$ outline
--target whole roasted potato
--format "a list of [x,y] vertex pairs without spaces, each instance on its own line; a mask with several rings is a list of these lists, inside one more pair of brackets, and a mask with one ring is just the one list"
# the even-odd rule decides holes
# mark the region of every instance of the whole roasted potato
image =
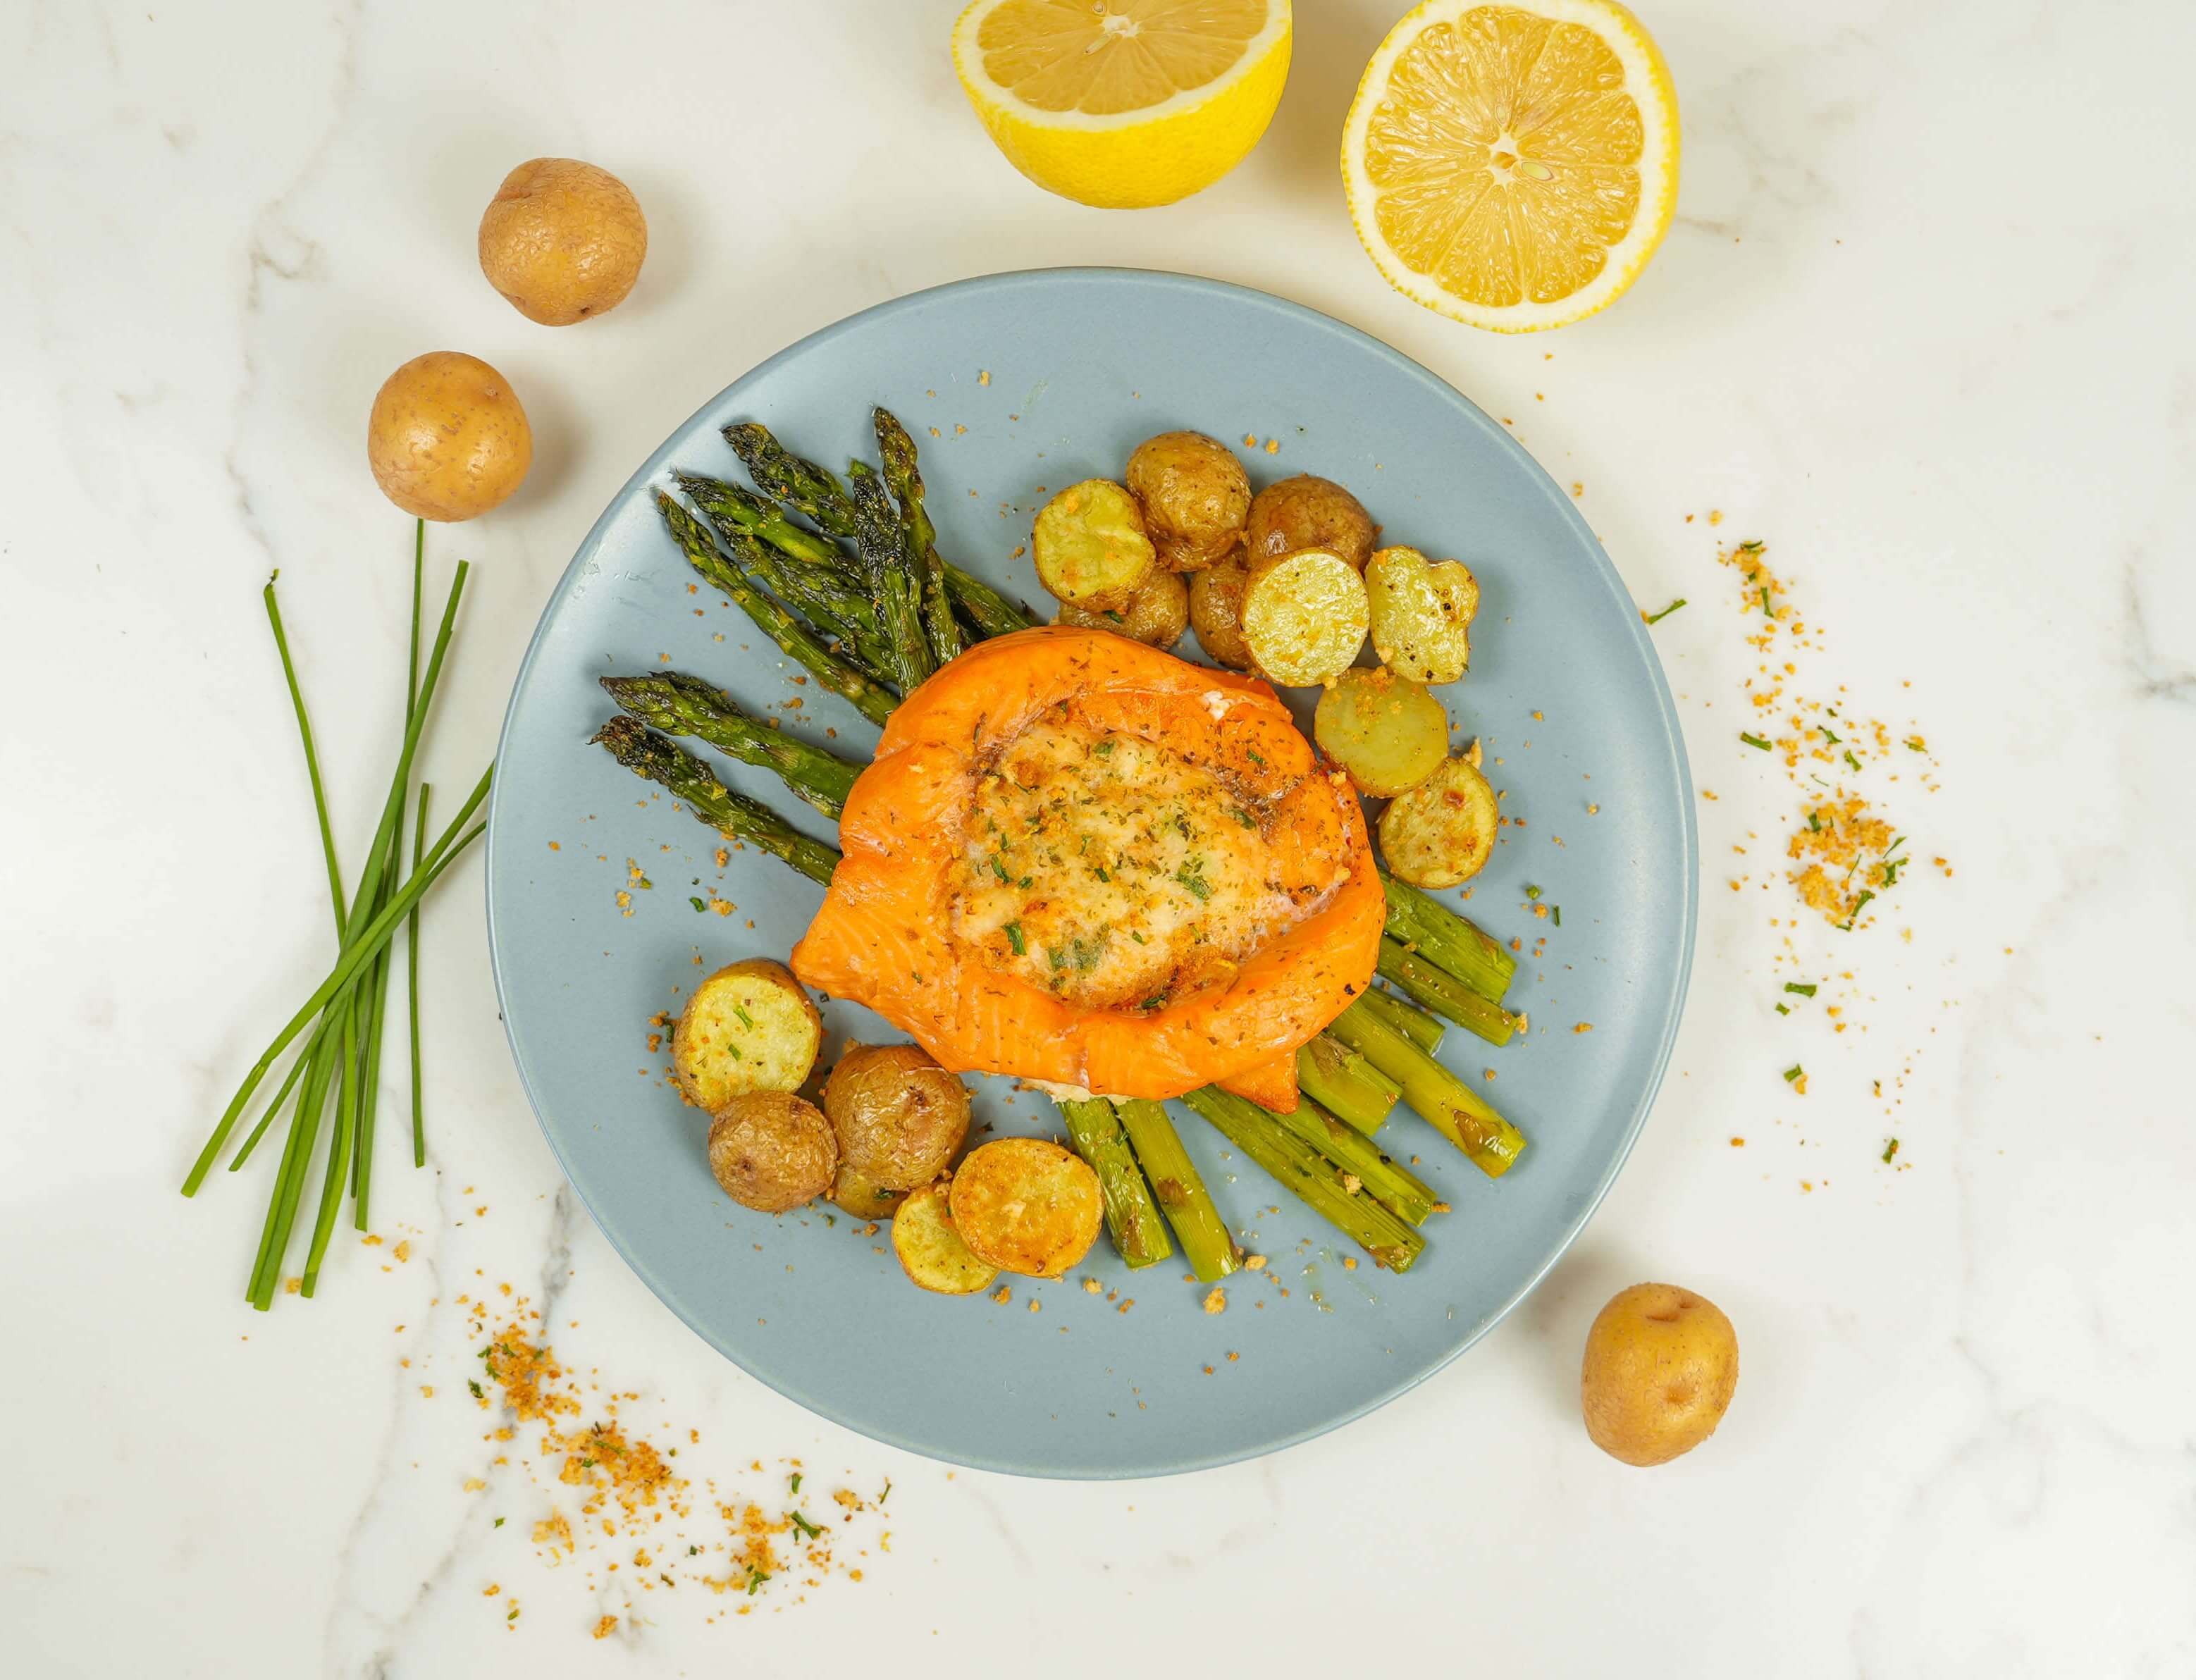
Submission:
[[708,1153],[713,1175],[732,1199],[756,1210],[777,1213],[804,1204],[830,1189],[839,1154],[831,1123],[813,1105],[788,1092],[755,1091],[731,1098],[714,1116],[708,1139]]
[[531,459],[531,429],[518,399],[494,367],[463,352],[437,351],[413,358],[387,378],[374,398],[369,418],[369,463],[377,482],[389,499],[410,515],[440,522],[466,521],[497,505],[517,489],[526,476]]
[[1310,547],[1338,554],[1361,573],[1372,551],[1375,533],[1372,520],[1359,499],[1339,483],[1312,475],[1299,475],[1274,482],[1259,492],[1249,505],[1245,533],[1246,559],[1251,564]]
[[824,1108],[836,1134],[845,1163],[873,1184],[891,1190],[906,1191],[928,1182],[945,1169],[966,1137],[970,1112],[970,1098],[962,1082],[916,1045],[864,1046],[852,1043],[834,1067],[824,1090]]
[[571,159],[537,158],[511,170],[483,215],[477,239],[483,271],[496,291],[530,320],[563,326],[605,312],[626,298],[638,278],[646,252],[648,228],[638,201],[621,180],[595,165]]
[[1224,558],[1241,540],[1251,499],[1247,476],[1232,452],[1216,440],[1196,432],[1179,431],[1159,435],[1141,443],[1130,457],[1124,481],[1140,505],[1160,564],[1171,572],[1195,571]]
[[1661,1464],[1690,1450],[1713,1432],[1732,1399],[1739,1374],[1736,1333],[1728,1318],[1711,1302],[1676,1285],[1649,1283],[1622,1290],[1604,1307],[1588,1331],[1582,1365],[1581,1393],[1585,1424],[1592,1440],[1610,1455],[1636,1467]]
[[1234,670],[1248,670],[1254,661],[1242,632],[1242,609],[1249,582],[1249,571],[1239,558],[1230,558],[1193,574],[1188,585],[1188,609],[1190,621],[1200,646],[1216,663]]

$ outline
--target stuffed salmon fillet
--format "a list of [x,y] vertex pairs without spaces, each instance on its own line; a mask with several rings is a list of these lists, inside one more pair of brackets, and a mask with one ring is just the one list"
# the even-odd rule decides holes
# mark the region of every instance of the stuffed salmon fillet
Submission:
[[995,638],[953,660],[900,705],[886,725],[875,761],[856,781],[840,823],[844,857],[791,967],[808,985],[863,1003],[910,1034],[946,1068],[1014,1076],[1112,1095],[1163,1098],[1216,1082],[1284,1111],[1296,1105],[1293,1052],[1338,1015],[1372,977],[1386,912],[1357,800],[1338,773],[1322,768],[1283,704],[1263,682],[1200,667],[1104,631],[1051,626]]

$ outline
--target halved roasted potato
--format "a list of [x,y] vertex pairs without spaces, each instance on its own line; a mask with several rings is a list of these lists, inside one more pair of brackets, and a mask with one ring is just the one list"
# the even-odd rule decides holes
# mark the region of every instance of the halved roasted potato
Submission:
[[800,1097],[781,1091],[754,1091],[731,1097],[714,1116],[706,1146],[712,1173],[725,1192],[742,1205],[775,1214],[804,1204],[832,1186],[838,1156],[837,1142],[829,1122],[820,1110]]
[[987,1288],[997,1275],[997,1269],[973,1254],[957,1230],[951,1211],[949,1186],[941,1181],[919,1188],[906,1197],[893,1222],[892,1241],[895,1254],[911,1281],[928,1291],[953,1295],[972,1294]]
[[823,1106],[838,1136],[841,1158],[847,1165],[878,1186],[904,1191],[933,1180],[947,1167],[965,1139],[970,1115],[970,1097],[962,1081],[916,1045],[866,1046],[851,1043],[833,1069],[823,1093]]
[[813,1067],[821,1040],[821,1015],[799,981],[784,965],[763,957],[734,962],[711,975],[698,985],[673,1029],[673,1076],[691,1102],[714,1112],[736,1094],[760,1090],[793,1091],[803,1084]]
[[1448,757],[1448,719],[1440,702],[1423,686],[1384,668],[1353,667],[1342,672],[1318,701],[1313,731],[1320,749],[1341,765],[1361,792],[1374,797],[1392,799],[1427,779]]
[[1277,684],[1314,686],[1330,681],[1353,663],[1363,646],[1370,619],[1365,581],[1346,559],[1325,550],[1310,549],[1252,564],[1242,609],[1242,635],[1257,668]]
[[1480,771],[1462,758],[1448,759],[1427,779],[1394,799],[1379,817],[1378,827],[1381,849],[1390,871],[1406,882],[1425,889],[1455,886],[1477,874],[1489,857],[1500,823],[1495,794]]
[[1138,586],[1124,605],[1100,610],[1063,602],[1055,622],[1107,630],[1161,649],[1170,649],[1188,627],[1189,615],[1189,586],[1183,577],[1166,571],[1154,571]]
[[1370,515],[1355,496],[1334,481],[1306,474],[1281,480],[1258,492],[1251,503],[1245,534],[1246,559],[1251,564],[1307,548],[1320,548],[1337,554],[1362,572],[1372,551],[1375,531]]
[[1382,549],[1372,556],[1365,573],[1373,644],[1382,661],[1412,680],[1425,684],[1451,683],[1464,675],[1470,658],[1469,626],[1478,609],[1479,590],[1471,569],[1457,561],[1432,563],[1415,549],[1398,546]]
[[1216,562],[1231,551],[1241,539],[1251,497],[1247,475],[1232,452],[1217,440],[1193,431],[1175,431],[1150,437],[1133,452],[1124,472],[1128,488],[1137,499],[1162,565],[1173,571],[1195,571]]
[[1032,535],[1032,557],[1041,584],[1060,600],[1094,609],[1124,606],[1155,567],[1154,551],[1136,501],[1124,488],[1108,481],[1092,479],[1069,487],[1053,496],[1036,518]]
[[1240,559],[1232,558],[1193,574],[1188,583],[1188,612],[1199,646],[1219,665],[1239,670],[1248,670],[1254,661],[1241,632],[1241,608],[1249,581],[1248,570]]
[[829,1193],[829,1199],[841,1209],[860,1220],[884,1220],[893,1218],[904,1202],[909,1192],[888,1189],[876,1184],[841,1159]]
[[1056,1277],[1083,1258],[1095,1240],[1102,1215],[1102,1198],[1096,1174],[1074,1153],[1049,1140],[1019,1137],[995,1140],[972,1151],[956,1171],[951,1183],[951,1212],[962,1239],[979,1259],[1003,1270],[1032,1276]]

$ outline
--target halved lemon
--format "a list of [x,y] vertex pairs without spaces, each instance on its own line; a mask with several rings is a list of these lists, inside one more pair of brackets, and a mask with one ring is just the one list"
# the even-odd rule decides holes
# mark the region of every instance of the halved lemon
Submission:
[[1292,45],[1291,0],[974,0],[956,24],[952,49],[956,71],[975,111],[1008,161],[1039,186],[1082,203],[1103,207],[1147,207],[1172,202],[1211,185],[1238,164],[1263,135],[1286,84]]
[[1524,332],[1564,325],[1600,309],[1624,292],[1644,268],[1668,228],[1677,196],[1679,134],[1676,98],[1665,60],[1633,15],[1614,0],[1531,0],[1522,5],[1426,0],[1392,30],[1365,70],[1346,124],[1341,162],[1354,223],[1373,262],[1395,287],[1431,309],[1494,331]]

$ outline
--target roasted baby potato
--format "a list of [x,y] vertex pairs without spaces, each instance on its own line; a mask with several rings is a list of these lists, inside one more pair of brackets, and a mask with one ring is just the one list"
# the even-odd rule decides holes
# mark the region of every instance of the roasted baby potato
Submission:
[[1164,570],[1153,572],[1136,589],[1124,606],[1098,610],[1064,603],[1055,622],[1108,630],[1160,649],[1172,648],[1188,626],[1189,616],[1189,586],[1182,576]]
[[1364,644],[1369,621],[1365,581],[1346,559],[1326,551],[1312,548],[1251,565],[1241,613],[1243,637],[1257,669],[1277,684],[1312,687],[1332,680],[1355,661]]
[[1212,437],[1190,431],[1175,431],[1149,438],[1132,453],[1125,473],[1127,486],[1138,502],[1162,566],[1173,572],[1195,571],[1224,558],[1241,540],[1251,498],[1247,476],[1231,451]]
[[965,1139],[970,1115],[970,1100],[964,1084],[916,1045],[868,1046],[851,1044],[834,1067],[824,1090],[822,1104],[837,1134],[842,1160],[856,1172],[888,1190],[907,1190],[928,1182],[945,1169]]
[[1318,701],[1313,733],[1320,749],[1342,766],[1359,791],[1374,797],[1392,799],[1427,779],[1448,757],[1448,721],[1443,708],[1425,687],[1386,669],[1354,667],[1343,671]]
[[1395,798],[1381,814],[1378,826],[1381,850],[1390,872],[1410,885],[1430,889],[1457,885],[1477,874],[1488,860],[1496,837],[1499,818],[1494,794],[1478,769],[1462,758],[1445,759],[1426,779]]
[[1661,1464],[1692,1449],[1714,1431],[1733,1397],[1738,1377],[1738,1352],[1733,1325],[1713,1303],[1675,1285],[1650,1283],[1622,1290],[1604,1307],[1588,1331],[1582,1365],[1581,1395],[1584,1420],[1591,1440],[1611,1455],[1635,1467]]
[[841,1159],[828,1195],[829,1201],[858,1219],[879,1221],[893,1218],[907,1198],[907,1192],[887,1189],[876,1184]]
[[1332,481],[1311,475],[1298,475],[1271,484],[1254,496],[1248,512],[1245,532],[1246,559],[1252,563],[1308,548],[1320,548],[1339,555],[1361,573],[1372,552],[1374,525],[1364,505],[1347,489]]
[[506,177],[483,214],[477,233],[477,251],[483,271],[494,289],[529,320],[552,326],[569,325],[605,312],[624,299],[638,278],[647,250],[647,225],[638,202],[621,180],[595,165],[571,159],[539,158],[520,164]]
[[531,427],[517,398],[496,369],[475,357],[451,350],[419,355],[396,369],[379,388],[370,410],[368,444],[370,468],[384,494],[408,515],[439,522],[465,521],[488,511],[516,491],[527,475],[531,458]]
[[1455,560],[1431,563],[1414,548],[1390,546],[1373,554],[1365,571],[1373,644],[1382,661],[1413,681],[1427,684],[1451,683],[1464,675],[1470,659],[1469,626],[1478,609],[1479,588],[1470,569]]
[[965,1296],[987,1288],[997,1275],[997,1269],[975,1256],[966,1244],[951,1214],[949,1186],[941,1181],[923,1186],[906,1197],[893,1222],[892,1239],[895,1254],[911,1281],[927,1291]]
[[690,1101],[713,1112],[733,1096],[757,1090],[795,1091],[807,1079],[816,1059],[821,1039],[821,1015],[798,980],[784,965],[769,959],[754,958],[735,962],[711,975],[696,988],[674,1028],[672,1062],[673,1077]]
[[1087,1254],[1097,1236],[1102,1215],[1101,1192],[1095,1173],[1075,1154],[1048,1140],[1018,1137],[996,1140],[971,1152],[953,1175],[951,1195],[951,1212],[962,1239],[979,1259],[1002,1270],[1039,1277],[1058,1277]]
[[1192,574],[1188,586],[1188,609],[1191,624],[1201,648],[1218,664],[1236,670],[1248,670],[1254,662],[1241,629],[1242,604],[1249,580],[1248,570],[1240,559],[1232,558]]
[[1033,560],[1041,584],[1060,600],[1095,610],[1124,607],[1155,568],[1154,551],[1137,504],[1126,490],[1108,481],[1092,479],[1069,487],[1053,496],[1036,518],[1032,535]]
[[818,1107],[795,1095],[783,1091],[754,1091],[731,1098],[714,1116],[707,1140],[711,1172],[725,1192],[742,1205],[776,1214],[803,1204],[831,1188],[837,1160],[837,1144],[830,1123]]

